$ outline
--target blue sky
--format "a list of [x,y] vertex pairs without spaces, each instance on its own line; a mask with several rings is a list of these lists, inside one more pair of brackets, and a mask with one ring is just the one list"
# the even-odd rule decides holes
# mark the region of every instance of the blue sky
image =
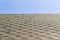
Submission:
[[0,13],[12,13],[10,14],[15,13],[60,13],[60,0],[0,0]]

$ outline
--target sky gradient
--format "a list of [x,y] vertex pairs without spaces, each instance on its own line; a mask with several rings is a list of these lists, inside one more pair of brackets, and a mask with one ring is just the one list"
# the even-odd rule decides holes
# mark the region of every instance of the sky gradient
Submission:
[[0,0],[0,13],[9,13],[7,14],[12,13],[10,14],[15,13],[54,13],[52,14],[56,13],[60,13],[60,0]]

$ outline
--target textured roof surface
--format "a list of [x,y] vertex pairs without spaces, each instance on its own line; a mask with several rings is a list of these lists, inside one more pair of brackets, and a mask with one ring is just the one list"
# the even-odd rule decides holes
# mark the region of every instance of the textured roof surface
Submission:
[[6,14],[6,15],[1,14],[0,17],[0,40],[60,40],[60,15],[58,14],[20,14],[16,15],[18,14],[14,15],[15,14],[10,15]]

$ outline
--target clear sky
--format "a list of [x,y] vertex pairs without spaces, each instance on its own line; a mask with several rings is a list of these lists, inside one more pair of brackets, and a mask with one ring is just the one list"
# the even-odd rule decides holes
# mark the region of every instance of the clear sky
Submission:
[[0,0],[0,13],[60,13],[60,0]]

